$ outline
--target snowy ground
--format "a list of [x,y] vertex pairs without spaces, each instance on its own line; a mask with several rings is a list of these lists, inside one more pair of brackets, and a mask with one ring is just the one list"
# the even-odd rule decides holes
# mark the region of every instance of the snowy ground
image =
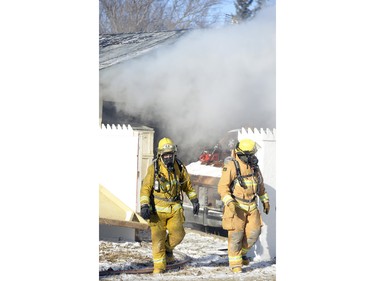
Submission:
[[[276,265],[274,261],[253,261],[247,266],[243,267],[243,273],[239,274],[235,274],[231,273],[228,266],[227,250],[227,238],[186,228],[186,235],[181,244],[176,247],[176,250],[191,257],[191,261],[182,268],[170,270],[161,275],[145,274],[125,274],[99,277],[100,281],[125,280],[192,280],[190,279],[215,281],[224,280],[239,280],[268,281],[276,280]],[[116,243],[104,241],[99,241],[99,271],[105,270],[111,267],[113,270],[126,269],[134,269],[152,265],[151,242],[122,242]],[[177,260],[181,258],[176,255]]]

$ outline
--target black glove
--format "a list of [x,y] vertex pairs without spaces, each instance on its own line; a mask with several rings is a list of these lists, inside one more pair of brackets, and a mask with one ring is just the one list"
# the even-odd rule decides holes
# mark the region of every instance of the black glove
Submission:
[[199,203],[198,199],[196,198],[192,200],[191,201],[191,202],[193,206],[193,213],[194,215],[198,215],[199,211],[200,204]]
[[141,214],[142,218],[146,220],[149,219],[150,219],[151,214],[149,205],[147,204],[143,204],[141,207]]

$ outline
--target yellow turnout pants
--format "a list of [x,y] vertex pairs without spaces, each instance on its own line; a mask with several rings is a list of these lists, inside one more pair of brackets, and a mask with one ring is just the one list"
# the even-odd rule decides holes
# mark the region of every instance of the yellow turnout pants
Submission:
[[170,208],[171,212],[159,212],[151,214],[150,222],[152,245],[152,251],[154,267],[155,268],[166,270],[166,251],[172,251],[183,239],[185,235],[185,231],[183,225],[185,220],[182,207],[178,208]]
[[229,225],[228,229],[228,254],[229,264],[230,268],[242,266],[242,256],[246,256],[249,249],[255,244],[258,239],[261,232],[261,225],[262,227],[261,217],[258,209],[257,208],[251,211],[245,211],[236,207],[236,214],[230,218],[226,218],[232,221],[226,223]]

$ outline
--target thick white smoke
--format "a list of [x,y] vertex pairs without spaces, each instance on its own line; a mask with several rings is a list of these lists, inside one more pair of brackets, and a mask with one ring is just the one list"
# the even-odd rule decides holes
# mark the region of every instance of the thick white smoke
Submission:
[[201,143],[211,143],[217,141],[229,130],[245,127],[268,128],[275,128],[276,120],[276,100],[275,96],[276,82],[275,5],[261,10],[254,19],[245,24],[231,25],[224,28],[192,31],[172,45],[160,48],[156,51],[113,67],[101,74],[101,94],[105,99],[126,101],[116,110],[121,110],[132,116],[142,116],[142,120],[157,120],[160,125],[160,135],[170,137],[186,152]]

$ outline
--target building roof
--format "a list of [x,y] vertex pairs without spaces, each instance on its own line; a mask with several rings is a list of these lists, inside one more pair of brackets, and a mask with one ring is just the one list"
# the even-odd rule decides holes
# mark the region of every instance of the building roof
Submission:
[[136,57],[144,54],[160,46],[174,43],[177,39],[189,30],[175,30],[173,31],[165,31],[145,33],[132,33],[110,34],[103,34],[99,36],[99,70],[103,69],[116,64]]

